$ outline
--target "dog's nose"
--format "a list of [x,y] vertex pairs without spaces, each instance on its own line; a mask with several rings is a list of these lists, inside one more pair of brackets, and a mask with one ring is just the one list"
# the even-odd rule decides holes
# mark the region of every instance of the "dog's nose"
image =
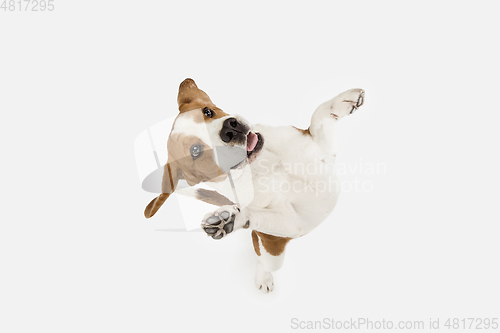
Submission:
[[234,140],[241,141],[241,136],[244,139],[248,130],[247,126],[240,123],[236,118],[230,117],[224,121],[222,128],[220,132],[220,136],[223,142],[228,143]]

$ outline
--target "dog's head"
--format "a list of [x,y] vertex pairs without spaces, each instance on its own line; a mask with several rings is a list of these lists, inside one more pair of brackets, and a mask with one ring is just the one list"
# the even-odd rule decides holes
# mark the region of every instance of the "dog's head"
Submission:
[[242,117],[229,115],[215,105],[204,91],[200,90],[192,79],[186,79],[180,84],[178,98],[179,114],[175,120],[167,142],[168,160],[164,168],[162,184],[162,194],[150,202],[144,213],[147,218],[152,217],[170,195],[174,192],[180,179],[185,179],[188,184],[192,186],[204,181],[219,182],[225,180],[230,169],[241,168],[254,161],[262,150],[264,141],[261,134],[252,132],[252,128]]

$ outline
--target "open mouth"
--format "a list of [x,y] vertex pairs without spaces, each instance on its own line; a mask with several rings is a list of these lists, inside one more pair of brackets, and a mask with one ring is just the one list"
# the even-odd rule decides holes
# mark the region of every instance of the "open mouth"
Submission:
[[242,160],[235,165],[230,168],[233,169],[238,169],[242,168],[246,165],[251,163],[257,158],[263,147],[264,143],[264,139],[260,133],[254,133],[250,132],[246,135],[247,139],[246,147],[247,153],[247,158]]
[[262,149],[264,141],[262,135],[259,133],[255,133],[249,132],[247,135],[247,148],[246,146],[247,154],[247,158],[249,158],[254,155],[256,154]]

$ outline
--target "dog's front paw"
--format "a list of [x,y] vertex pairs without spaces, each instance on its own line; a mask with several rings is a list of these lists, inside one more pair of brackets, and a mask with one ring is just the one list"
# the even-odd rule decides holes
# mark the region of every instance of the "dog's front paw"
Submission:
[[335,118],[335,119],[339,119],[356,111],[359,107],[363,105],[364,99],[364,91],[361,89],[351,89],[344,92],[337,96],[333,101],[331,108],[331,116]]
[[230,205],[226,205],[221,207],[215,211],[210,213],[206,214],[202,221],[201,227],[206,233],[214,239],[220,239],[232,232],[235,228],[237,214],[240,214],[240,209],[236,206]]

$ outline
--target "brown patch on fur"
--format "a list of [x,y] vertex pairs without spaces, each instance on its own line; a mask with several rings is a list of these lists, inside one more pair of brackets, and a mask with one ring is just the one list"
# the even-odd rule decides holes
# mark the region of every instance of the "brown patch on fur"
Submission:
[[310,130],[308,127],[306,130],[300,129],[294,126],[293,127],[304,135],[307,136],[311,136]]
[[[192,145],[200,145],[206,148],[211,148],[197,137],[185,135],[181,133],[174,138],[170,137],[167,144],[169,155],[167,164],[165,164],[162,182],[162,194],[150,202],[146,208],[144,214],[148,218],[152,217],[175,190],[180,179],[185,179],[191,187],[203,181],[211,181],[216,182],[224,180],[228,174],[222,174],[215,160],[212,149],[204,149],[202,154],[194,160],[190,153],[190,149]],[[227,200],[224,204],[234,204],[222,195],[219,195]],[[218,201],[222,202],[221,197]],[[204,200],[204,202],[212,203]]]
[[[194,80],[187,78],[180,84],[178,96],[178,101],[179,111],[182,113],[199,109],[199,111],[202,117],[195,117],[196,122],[204,121],[206,122],[210,122],[216,119],[224,117],[228,115],[214,104],[210,99],[208,95],[202,90],[198,88]],[[214,112],[214,116],[212,118],[208,117],[203,114],[203,109],[206,107],[210,108]]]
[[[266,251],[273,256],[278,256],[284,252],[286,244],[291,240],[291,238],[285,237],[280,237],[267,234],[253,230],[252,235],[255,231],[256,234],[261,240],[263,246]],[[255,240],[254,242],[254,249],[255,247]]]
[[[152,217],[175,190],[180,179],[185,179],[191,187],[203,181],[211,181],[216,182],[224,180],[228,174],[222,174],[215,160],[212,149],[204,149],[202,154],[194,160],[190,153],[190,149],[192,145],[200,145],[206,148],[211,148],[198,137],[186,135],[182,133],[174,136],[174,138],[170,137],[167,143],[168,154],[168,162],[165,164],[162,182],[162,194],[150,202],[146,208],[144,214],[146,218]],[[227,202],[223,204],[234,204],[226,198]]]
[[[170,135],[167,143],[168,157],[168,161],[164,168],[162,183],[162,194],[149,203],[144,212],[146,218],[152,217],[167,199],[170,194],[174,192],[180,178],[185,179],[191,187],[201,182],[210,180],[216,182],[224,180],[228,175],[222,173],[215,161],[214,154],[210,147],[196,136],[191,136],[181,133],[180,134]],[[209,122],[215,119],[227,116],[227,114],[215,106],[206,93],[198,88],[193,79],[186,79],[180,84],[178,96],[178,103],[180,113],[196,110],[192,114],[193,121],[200,123],[205,122]],[[220,195],[219,199],[212,195],[201,195],[207,200],[225,204],[233,204],[230,200]],[[197,158],[193,158],[190,153],[190,149],[194,144],[203,146],[203,153]],[[206,106],[214,112],[214,116],[211,119],[203,114],[203,110]],[[202,199],[199,200],[211,203]]]
[[[176,167],[174,163],[167,163],[164,167],[164,173],[162,181],[162,192],[165,193],[173,193],[180,177],[179,176],[179,171]],[[174,170],[171,170],[173,166]]]
[[230,205],[234,205],[234,203],[230,200],[224,196],[215,191],[203,189],[198,189],[196,192],[196,198],[204,202],[218,206]]
[[171,194],[159,194],[161,195],[157,197],[150,202],[145,209],[144,214],[146,218],[149,218],[153,216],[163,204],[167,199],[170,195]]
[[258,238],[257,233],[254,229],[252,232],[252,240],[255,252],[259,256],[261,255],[260,250]]
[[[181,179],[185,179],[191,187],[203,181],[211,181],[216,182],[224,180],[227,176],[227,174],[223,174],[216,163],[214,153],[210,146],[204,142],[198,137],[181,133],[170,136],[167,143],[168,157],[170,162],[177,170],[179,174],[177,176]],[[202,146],[203,152],[199,157],[193,158],[190,153],[190,150],[193,145],[198,145]],[[172,170],[173,174],[176,172]]]
[[180,178],[179,170],[174,162],[170,162],[165,164],[162,182],[162,194],[151,201],[145,209],[144,214],[146,218],[150,218],[155,215],[155,214],[163,204],[174,191],[177,185]]

